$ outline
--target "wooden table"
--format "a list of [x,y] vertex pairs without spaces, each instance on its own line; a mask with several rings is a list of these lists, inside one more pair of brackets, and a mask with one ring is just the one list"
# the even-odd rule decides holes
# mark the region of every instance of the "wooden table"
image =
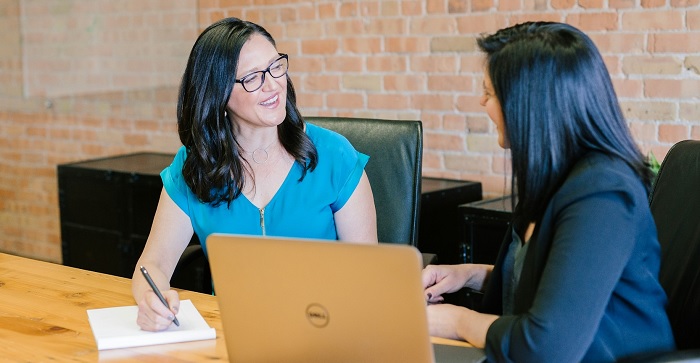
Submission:
[[129,279],[0,253],[0,342],[0,356],[2,360],[29,362],[63,361],[82,362],[111,361],[228,361],[218,304],[214,296],[188,291],[180,291],[180,299],[190,299],[210,326],[216,329],[217,338],[213,340],[112,350],[98,351],[87,317],[86,309],[135,305],[131,292],[131,283]]
[[[180,299],[190,299],[210,326],[216,329],[217,338],[213,340],[98,351],[87,317],[86,309],[135,305],[131,292],[131,283],[129,279],[11,255],[0,253],[0,343],[0,356],[2,361],[33,362],[58,361],[84,362],[107,361],[133,361],[146,362],[179,361],[185,362],[204,361],[228,361],[217,300],[213,296],[180,289]],[[466,343],[432,337],[433,343],[459,345],[469,345]]]

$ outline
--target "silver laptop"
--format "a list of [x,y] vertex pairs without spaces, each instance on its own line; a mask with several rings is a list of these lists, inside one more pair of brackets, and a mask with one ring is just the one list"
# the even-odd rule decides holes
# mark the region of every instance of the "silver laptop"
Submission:
[[[425,303],[421,281],[422,259],[417,249],[403,245],[381,244],[377,246],[325,241],[218,234],[212,234],[206,240],[215,291],[220,308],[228,355],[231,362],[475,362],[483,357],[483,351],[475,348],[436,346],[434,350],[429,338]],[[444,356],[435,357],[434,351]]]

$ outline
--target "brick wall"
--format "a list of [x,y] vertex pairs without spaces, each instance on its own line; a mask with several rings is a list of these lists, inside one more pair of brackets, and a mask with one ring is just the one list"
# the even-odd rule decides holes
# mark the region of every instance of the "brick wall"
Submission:
[[0,0],[0,95],[4,96],[17,97],[22,96],[22,87],[18,87],[22,81],[21,54],[21,43],[19,29],[19,13],[18,0]]
[[127,0],[118,8],[109,8],[111,1],[0,0],[0,234],[0,250],[60,262],[60,232],[55,169],[58,163],[142,150],[173,152],[178,146],[174,116],[176,89],[185,59],[198,32],[220,17],[234,16],[258,22],[269,30],[277,40],[279,50],[290,54],[290,70],[303,114],[374,117],[423,120],[425,131],[424,175],[482,181],[486,195],[493,196],[507,191],[507,153],[497,147],[495,129],[477,102],[481,92],[481,55],[474,50],[477,35],[526,20],[551,20],[567,22],[586,31],[603,51],[627,118],[642,150],[662,158],[673,143],[688,138],[700,139],[700,0],[449,0],[405,1],[181,0]]
[[191,40],[197,33],[196,13],[193,9],[197,2],[193,0],[178,1],[108,0],[60,0],[23,0],[22,5],[22,47],[25,75],[24,83],[26,95],[51,97],[143,88],[171,84],[178,78],[185,66]]
[[200,3],[200,25],[204,26],[224,16],[236,16],[263,24],[276,38],[279,50],[290,54],[290,66],[303,113],[407,119],[421,119],[425,126],[424,175],[482,181],[486,194],[504,193],[505,156],[496,143],[495,129],[477,102],[481,92],[481,54],[476,51],[475,39],[479,34],[527,20],[547,20],[567,22],[586,31],[599,46],[609,67],[624,110],[636,138],[645,153],[652,152],[661,159],[673,143],[685,138],[700,138],[700,0],[521,0],[341,1],[294,2],[267,0],[242,2],[214,0]]

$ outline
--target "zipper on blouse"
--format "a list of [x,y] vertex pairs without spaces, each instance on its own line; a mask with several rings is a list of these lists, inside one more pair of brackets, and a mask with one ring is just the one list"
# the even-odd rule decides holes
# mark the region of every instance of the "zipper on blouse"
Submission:
[[266,236],[265,224],[264,213],[264,208],[260,209],[259,208],[260,216],[260,225],[262,233],[262,236]]

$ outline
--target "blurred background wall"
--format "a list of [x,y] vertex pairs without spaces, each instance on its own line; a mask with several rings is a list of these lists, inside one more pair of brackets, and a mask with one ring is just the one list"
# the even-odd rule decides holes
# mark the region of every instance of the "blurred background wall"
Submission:
[[424,176],[481,181],[485,198],[509,193],[508,154],[497,146],[495,129],[478,103],[482,79],[482,55],[476,50],[475,39],[482,33],[529,20],[565,21],[587,32],[601,49],[614,81],[621,105],[643,153],[653,152],[660,161],[674,142],[689,138],[700,139],[700,0],[305,0],[0,0],[0,251],[61,263],[61,248],[56,171],[57,164],[140,151],[174,152],[180,145],[176,132],[175,106],[178,84],[193,42],[205,27],[223,17],[234,16],[262,24],[276,38],[279,51],[290,54],[290,75],[296,87],[300,109],[304,115],[329,115],[423,120],[425,132]]

